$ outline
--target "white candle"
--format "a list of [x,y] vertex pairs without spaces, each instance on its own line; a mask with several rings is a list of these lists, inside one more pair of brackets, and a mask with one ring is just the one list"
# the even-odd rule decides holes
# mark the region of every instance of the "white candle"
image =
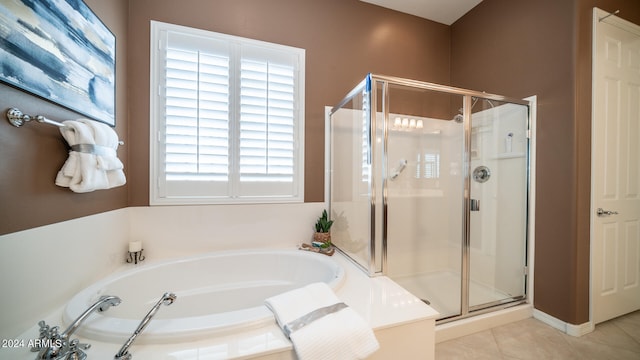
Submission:
[[142,245],[141,241],[131,241],[133,242],[129,242],[129,252],[137,252],[142,250]]

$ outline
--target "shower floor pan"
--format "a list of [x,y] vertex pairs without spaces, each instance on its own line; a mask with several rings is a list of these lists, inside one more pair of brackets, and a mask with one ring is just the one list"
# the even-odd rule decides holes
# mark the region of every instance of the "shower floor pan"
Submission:
[[[460,275],[450,272],[437,272],[402,276],[390,276],[390,278],[411,293],[426,302],[433,308],[441,314],[440,318],[451,316],[459,313],[460,307],[461,280]],[[469,305],[477,305],[495,302],[511,297],[510,295],[496,290],[488,286],[471,281],[469,289],[470,296],[469,301]]]

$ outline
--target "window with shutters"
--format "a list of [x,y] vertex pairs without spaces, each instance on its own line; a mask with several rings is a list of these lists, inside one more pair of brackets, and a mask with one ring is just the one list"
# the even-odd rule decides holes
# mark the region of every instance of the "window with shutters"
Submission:
[[304,50],[291,47],[153,21],[151,28],[151,204],[303,202],[304,74]]

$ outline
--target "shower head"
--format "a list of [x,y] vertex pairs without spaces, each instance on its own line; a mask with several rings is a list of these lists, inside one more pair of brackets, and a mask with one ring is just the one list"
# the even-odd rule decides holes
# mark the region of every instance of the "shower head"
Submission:
[[[452,120],[453,120],[457,123],[462,123],[463,121],[463,115],[464,110],[463,108],[459,108],[458,110],[459,114],[455,115]],[[473,110],[474,107],[480,98],[474,96],[472,97],[473,101],[470,110]],[[495,104],[489,99],[482,99],[486,101],[487,101],[490,107],[490,108],[494,108]]]

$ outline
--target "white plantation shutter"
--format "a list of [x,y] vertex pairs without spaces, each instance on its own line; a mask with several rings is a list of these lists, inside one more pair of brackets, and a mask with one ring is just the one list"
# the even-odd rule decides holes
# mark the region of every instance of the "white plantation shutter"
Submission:
[[241,100],[240,123],[240,176],[242,181],[280,181],[291,182],[293,174],[294,136],[294,71],[292,67],[273,65],[268,63],[249,60],[243,60],[241,66]]
[[303,171],[303,118],[304,54],[303,50],[156,22],[152,22],[152,37],[157,36],[158,50],[152,53],[152,66],[156,64],[151,88],[158,88],[158,95],[152,99],[152,149],[152,204],[159,204],[302,201]]
[[221,56],[215,56],[192,51],[168,48],[167,52],[166,81],[165,128],[165,168],[167,180],[200,181],[228,181],[229,131],[229,59]]

